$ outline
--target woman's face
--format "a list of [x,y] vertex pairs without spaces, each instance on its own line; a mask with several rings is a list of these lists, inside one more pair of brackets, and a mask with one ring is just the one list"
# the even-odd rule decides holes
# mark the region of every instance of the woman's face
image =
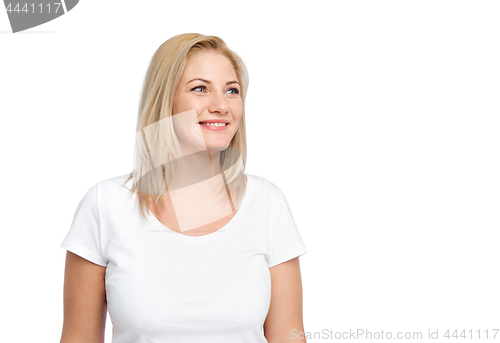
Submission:
[[[241,89],[234,69],[229,60],[224,56],[211,51],[203,51],[192,56],[188,60],[175,94],[173,105],[174,125],[180,144],[186,147],[198,146],[199,137],[203,137],[204,145],[209,148],[214,147],[227,148],[237,129],[243,113],[243,105],[240,93]],[[189,120],[176,120],[175,115],[191,110],[192,115]],[[199,123],[208,121],[224,121],[227,126],[207,126]],[[197,113],[195,118],[192,109]]]

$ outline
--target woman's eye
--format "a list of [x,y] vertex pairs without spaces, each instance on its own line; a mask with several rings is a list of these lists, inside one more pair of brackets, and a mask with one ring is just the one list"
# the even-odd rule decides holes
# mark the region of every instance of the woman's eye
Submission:
[[199,85],[201,86],[197,86],[190,90],[193,90],[191,91],[198,89],[199,88],[203,88],[203,89],[207,87],[203,86]]
[[231,88],[230,91],[232,90],[235,92],[232,94],[239,94],[239,90],[236,88]]

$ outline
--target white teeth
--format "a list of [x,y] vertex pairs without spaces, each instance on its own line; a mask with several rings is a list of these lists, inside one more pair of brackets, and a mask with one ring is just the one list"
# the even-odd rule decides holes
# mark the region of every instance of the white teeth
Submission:
[[225,126],[228,124],[226,123],[201,123],[199,124],[210,126]]

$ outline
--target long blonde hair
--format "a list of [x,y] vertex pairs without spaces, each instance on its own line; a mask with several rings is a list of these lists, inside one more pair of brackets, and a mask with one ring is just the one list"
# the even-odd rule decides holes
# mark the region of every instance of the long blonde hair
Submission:
[[165,186],[173,178],[174,168],[170,167],[182,162],[180,147],[172,122],[174,96],[188,59],[195,54],[206,50],[210,50],[227,57],[233,66],[240,86],[240,94],[243,104],[243,114],[240,120],[238,128],[227,149],[221,152],[222,177],[227,190],[232,189],[238,191],[241,187],[241,178],[244,174],[247,150],[246,146],[245,99],[248,87],[248,72],[242,59],[234,52],[230,50],[222,39],[216,36],[209,36],[196,33],[188,33],[174,36],[163,43],[154,54],[150,62],[143,84],[136,129],[136,140],[133,171],[129,174],[123,186],[134,178],[133,186],[127,189],[136,194],[141,215],[145,218],[151,198],[155,198],[153,205],[156,211],[165,204]]

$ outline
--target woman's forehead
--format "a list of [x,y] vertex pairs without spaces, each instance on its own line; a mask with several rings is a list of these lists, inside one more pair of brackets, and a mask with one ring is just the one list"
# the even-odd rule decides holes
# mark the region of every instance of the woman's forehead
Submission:
[[235,78],[236,74],[233,66],[226,56],[212,52],[200,52],[190,57],[187,62],[182,78],[191,80],[193,78],[197,77],[209,80],[220,78],[227,78],[225,77]]

